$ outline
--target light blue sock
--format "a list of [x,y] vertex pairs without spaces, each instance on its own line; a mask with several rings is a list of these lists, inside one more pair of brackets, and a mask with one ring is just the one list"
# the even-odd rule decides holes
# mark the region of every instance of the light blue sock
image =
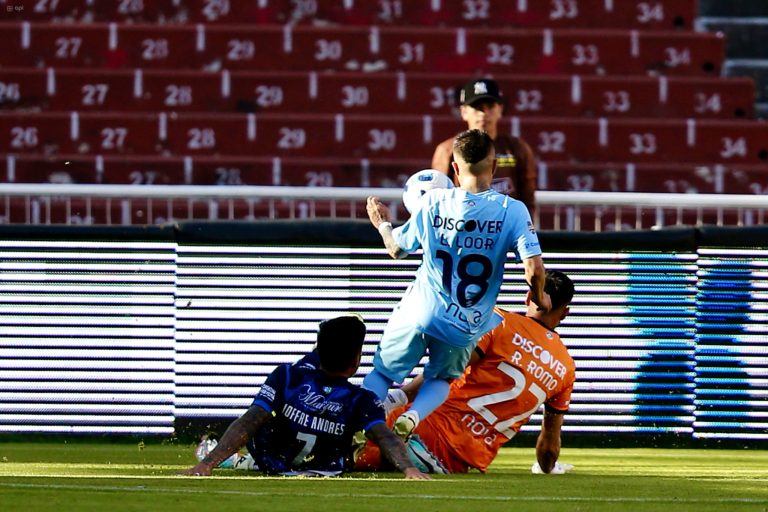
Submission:
[[374,369],[364,378],[362,387],[375,393],[379,399],[383,401],[386,397],[390,387],[393,383],[393,381],[375,369]]
[[440,379],[429,379],[424,381],[415,398],[410,409],[417,412],[422,420],[431,413],[447,399],[449,393],[450,385],[448,381]]

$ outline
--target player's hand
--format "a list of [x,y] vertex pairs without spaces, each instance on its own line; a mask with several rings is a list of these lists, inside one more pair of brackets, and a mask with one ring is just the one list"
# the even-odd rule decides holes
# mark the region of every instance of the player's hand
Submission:
[[[564,474],[570,472],[574,467],[574,465],[565,463],[556,462],[555,465],[549,474],[555,474],[553,475]],[[542,470],[538,462],[537,462],[532,465],[531,472],[534,474],[545,474]]]
[[406,479],[423,480],[431,480],[432,478],[427,474],[423,473],[414,467],[404,469],[404,474]]
[[179,475],[186,476],[210,476],[212,473],[212,468],[208,465],[201,462],[193,467],[187,469],[180,472]]
[[379,225],[384,222],[389,222],[391,215],[388,207],[384,204],[376,196],[368,196],[367,201],[366,209],[370,220],[374,227],[378,229]]

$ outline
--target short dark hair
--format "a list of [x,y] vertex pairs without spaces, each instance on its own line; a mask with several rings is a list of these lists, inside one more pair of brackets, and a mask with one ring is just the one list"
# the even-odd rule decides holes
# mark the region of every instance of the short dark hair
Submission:
[[550,296],[552,304],[552,309],[556,309],[564,305],[570,304],[574,294],[574,284],[568,276],[562,272],[554,270],[546,270],[544,290]]
[[364,321],[358,315],[346,315],[323,321],[319,325],[317,340],[317,350],[321,366],[327,371],[335,373],[345,371],[356,365],[358,356],[360,355],[367,330]]
[[489,135],[485,132],[477,129],[463,131],[454,139],[453,146],[453,151],[463,160],[469,164],[475,164],[485,159],[490,154],[494,147],[493,141]]

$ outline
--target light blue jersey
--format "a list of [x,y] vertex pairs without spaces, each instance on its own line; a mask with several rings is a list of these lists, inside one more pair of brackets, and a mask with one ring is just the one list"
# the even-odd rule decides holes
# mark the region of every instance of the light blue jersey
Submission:
[[393,236],[400,247],[410,253],[423,248],[423,258],[415,279],[401,300],[391,323],[418,325],[424,332],[454,346],[465,347],[475,342],[480,336],[500,323],[501,318],[493,312],[502,283],[508,252],[514,252],[517,261],[542,254],[538,238],[526,206],[521,202],[492,190],[473,194],[459,188],[430,190],[423,196],[420,207],[403,226],[394,229]]

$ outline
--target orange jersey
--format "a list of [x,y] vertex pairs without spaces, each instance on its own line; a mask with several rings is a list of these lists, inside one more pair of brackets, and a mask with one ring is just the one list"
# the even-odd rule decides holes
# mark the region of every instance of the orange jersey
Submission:
[[503,445],[518,432],[543,403],[559,411],[567,411],[575,378],[575,364],[558,335],[531,318],[497,309],[504,321],[496,328],[482,337],[477,346],[485,354],[478,362],[467,368],[462,377],[453,382],[448,399],[418,425],[416,432],[435,455],[440,458],[450,472],[466,472],[470,466],[485,471]]

